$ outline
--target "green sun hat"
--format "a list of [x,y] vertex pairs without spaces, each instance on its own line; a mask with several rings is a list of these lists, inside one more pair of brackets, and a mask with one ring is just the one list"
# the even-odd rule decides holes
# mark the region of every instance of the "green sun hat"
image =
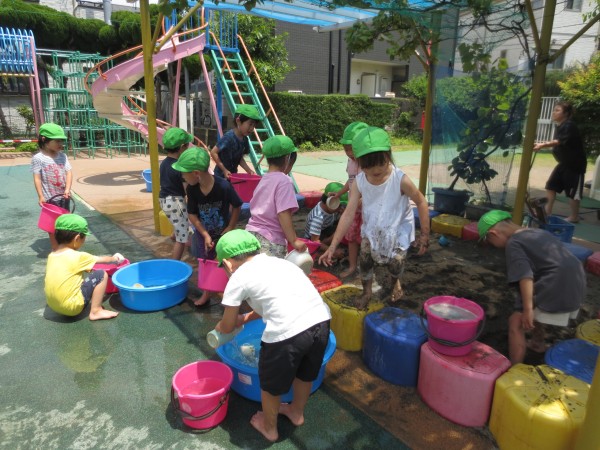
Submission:
[[39,135],[43,136],[50,139],[56,139],[65,140],[68,138],[65,134],[64,129],[60,126],[56,124],[52,123],[46,123],[41,125],[39,129]]
[[61,230],[72,231],[84,234],[85,235],[90,235],[88,224],[86,219],[76,214],[63,214],[56,219],[55,226],[55,230]]
[[[324,190],[324,194],[335,193],[336,193],[341,190],[344,186],[345,185],[339,182],[331,182],[326,185],[326,186]],[[339,197],[341,205],[347,205],[348,201],[348,194],[347,192],[342,195]]]
[[347,145],[351,145],[354,138],[359,132],[369,127],[369,125],[363,122],[357,121],[358,122],[353,122],[348,125],[345,129],[342,137],[339,142],[340,144]]
[[391,149],[391,145],[388,133],[384,129],[376,127],[369,127],[362,130],[357,134],[352,142],[353,155],[358,158],[368,154],[376,152],[387,151]]
[[298,151],[293,142],[289,137],[281,135],[276,135],[271,137],[264,141],[262,151],[263,155],[267,158],[274,158],[284,156]]
[[166,149],[178,149],[181,145],[193,142],[193,136],[182,129],[177,127],[172,127],[167,130],[163,136],[163,147]]
[[256,106],[246,104],[242,104],[237,106],[235,110],[235,115],[243,115],[251,119],[258,121],[262,121],[262,118]]
[[207,151],[198,147],[192,147],[187,149],[181,154],[176,162],[172,166],[172,168],[178,171],[188,173],[194,171],[207,171],[210,163],[210,157]]
[[217,259],[219,263],[219,267],[221,267],[224,259],[233,257],[242,254],[260,250],[261,245],[257,238],[248,231],[240,229],[235,229],[224,234],[218,241],[216,248]]
[[491,210],[483,215],[479,220],[477,226],[480,239],[484,239],[488,232],[493,226],[502,221],[508,219],[512,219],[512,216],[509,212],[501,210]]

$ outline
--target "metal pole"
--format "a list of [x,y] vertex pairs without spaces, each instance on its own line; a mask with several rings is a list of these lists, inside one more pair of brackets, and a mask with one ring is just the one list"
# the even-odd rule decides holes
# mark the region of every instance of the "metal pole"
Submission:
[[160,208],[158,197],[160,189],[158,155],[158,143],[156,113],[156,104],[154,84],[153,65],[153,59],[152,32],[150,23],[149,4],[149,0],[140,0],[141,31],[142,35],[144,71],[144,80],[146,96],[146,106],[148,129],[148,139],[152,181],[153,188],[152,192],[155,230],[158,234],[160,230],[159,214]]

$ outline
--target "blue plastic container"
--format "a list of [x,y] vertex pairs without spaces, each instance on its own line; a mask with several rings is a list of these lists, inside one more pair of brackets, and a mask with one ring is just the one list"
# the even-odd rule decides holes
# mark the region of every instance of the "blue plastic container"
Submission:
[[584,262],[591,256],[592,256],[593,252],[591,249],[575,244],[571,243],[564,243],[568,250],[581,261]]
[[407,386],[416,386],[418,378],[421,345],[427,340],[427,335],[421,325],[419,316],[413,312],[397,308],[387,307],[365,316],[364,331],[364,343],[362,353],[364,362],[376,375],[393,384]]
[[[413,207],[413,211],[415,223],[415,228],[420,228],[420,220],[417,207]],[[431,219],[441,214],[437,211],[433,210],[429,210],[429,215],[430,225],[431,223]]]
[[299,208],[303,208],[305,203],[305,196],[302,195],[298,193],[295,194],[298,204]]
[[574,233],[575,226],[563,219],[552,215],[547,217],[545,224],[541,223],[537,218],[531,217],[531,221],[536,224],[539,228],[544,229],[552,234],[562,241],[569,244],[572,240]]
[[[221,360],[231,368],[234,374],[234,378],[231,389],[243,397],[257,402],[261,402],[261,394],[260,383],[258,375],[258,368],[241,363],[236,357],[240,345],[249,340],[259,342],[266,325],[263,321],[259,319],[245,324],[243,330],[235,336],[233,340],[222,346],[217,348],[216,351]],[[334,334],[330,331],[329,341],[325,353],[321,369],[317,378],[313,383],[311,393],[315,392],[321,385],[325,374],[326,365],[335,352],[336,346],[336,339]],[[281,402],[291,402],[293,398],[293,388],[281,397]]]
[[142,176],[146,184],[146,188],[147,192],[152,192],[152,184],[151,169],[146,169],[142,171]]
[[587,383],[591,384],[596,364],[600,350],[600,347],[588,341],[581,339],[570,339],[561,342],[555,345],[548,350],[545,355],[545,361],[548,365],[560,370],[568,375],[575,377]]
[[192,274],[192,267],[188,264],[177,260],[167,259],[154,259],[131,264],[116,271],[112,277],[113,284],[119,288],[121,300],[124,306],[130,309],[138,311],[156,311],[166,309],[176,305],[185,299],[188,291],[188,281]]
[[250,204],[248,203],[243,203],[242,205],[240,214],[239,219],[240,221],[247,220],[249,219],[251,214],[250,211]]

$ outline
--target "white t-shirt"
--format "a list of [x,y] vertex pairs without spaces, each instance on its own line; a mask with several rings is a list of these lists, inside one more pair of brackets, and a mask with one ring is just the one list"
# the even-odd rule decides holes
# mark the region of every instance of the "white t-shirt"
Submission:
[[405,175],[401,169],[393,167],[392,173],[382,185],[374,185],[369,183],[364,172],[357,175],[356,180],[358,190],[362,197],[362,215],[363,221],[360,235],[371,243],[372,255],[376,262],[384,263],[398,253],[408,249],[411,243],[415,238],[415,228],[413,211],[410,205],[409,197],[401,193],[401,180]]
[[259,254],[243,264],[233,273],[226,287],[222,302],[224,306],[240,306],[245,299],[250,307],[263,318],[266,327],[261,340],[267,343],[279,342],[297,335],[314,325],[330,319],[331,315],[328,307],[324,302],[317,290],[302,270],[291,262],[264,254]]

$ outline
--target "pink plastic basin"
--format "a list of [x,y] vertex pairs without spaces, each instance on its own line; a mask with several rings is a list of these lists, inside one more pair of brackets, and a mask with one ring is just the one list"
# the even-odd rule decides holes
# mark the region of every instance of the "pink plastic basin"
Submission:
[[198,286],[201,290],[213,292],[224,292],[226,286],[229,279],[224,269],[219,267],[217,261],[213,260],[198,259]]
[[43,203],[42,206],[38,222],[38,227],[44,231],[50,233],[54,233],[55,229],[54,227],[57,218],[61,215],[69,213],[68,210],[50,203]]
[[130,264],[130,262],[128,259],[124,259],[120,264],[110,264],[98,263],[93,266],[93,270],[104,270],[107,272],[108,280],[106,288],[105,293],[109,294],[118,292],[120,290],[115,286],[112,281],[112,275],[120,268]]
[[[314,260],[314,256],[320,247],[320,242],[316,241],[312,241],[308,239],[302,238],[297,238],[306,244],[309,252],[313,258]],[[292,245],[288,242],[287,247],[288,252],[292,251],[294,249]]]
[[244,173],[238,173],[234,174],[231,174],[230,181],[232,185],[242,201],[246,203],[250,201],[253,195],[254,191],[258,184],[261,178],[259,175],[256,175]]

